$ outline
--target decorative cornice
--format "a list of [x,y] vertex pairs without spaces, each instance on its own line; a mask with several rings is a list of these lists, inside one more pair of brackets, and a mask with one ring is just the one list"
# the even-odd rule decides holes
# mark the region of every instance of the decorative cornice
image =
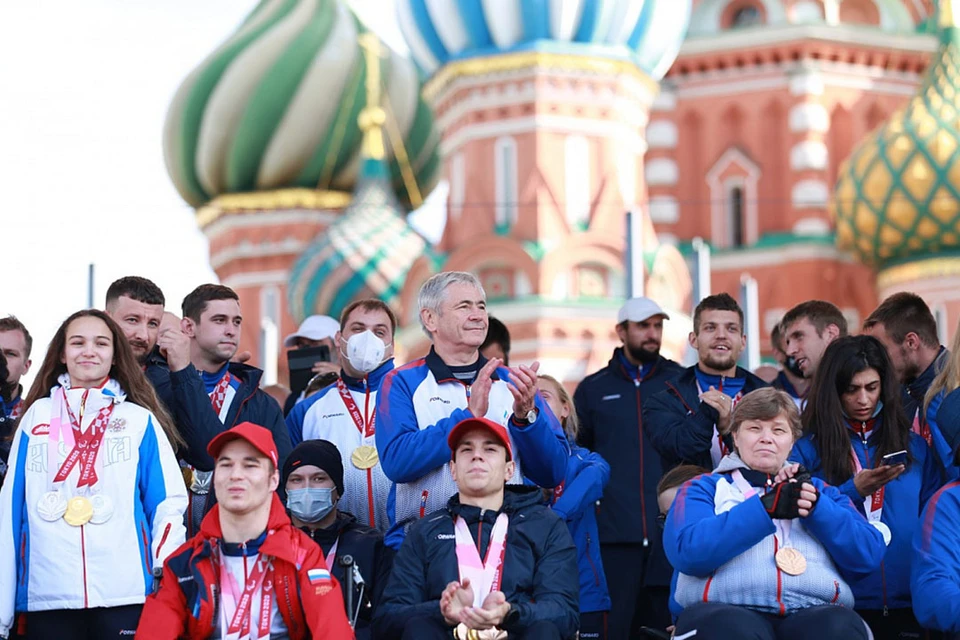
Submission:
[[877,281],[879,289],[885,289],[899,285],[936,278],[960,276],[960,255],[951,257],[940,257],[927,259],[894,266],[882,270],[878,273]]
[[319,190],[300,188],[268,191],[227,194],[221,195],[197,210],[196,215],[198,226],[203,229],[222,216],[228,214],[257,211],[308,209],[319,210],[342,209],[349,205],[353,196],[347,192]]
[[588,56],[537,51],[528,51],[477,58],[472,58],[448,63],[427,82],[423,89],[423,95],[427,101],[433,103],[442,90],[455,80],[462,77],[490,75],[500,73],[507,73],[536,68],[569,71],[582,71],[597,75],[620,77],[626,76],[640,81],[653,96],[657,91],[657,83],[631,61]]

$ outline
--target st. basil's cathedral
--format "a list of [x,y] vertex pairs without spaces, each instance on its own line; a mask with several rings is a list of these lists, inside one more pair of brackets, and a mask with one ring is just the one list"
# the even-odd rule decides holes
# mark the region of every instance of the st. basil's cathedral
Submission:
[[[355,298],[376,296],[390,303],[402,319],[397,341],[403,357],[421,355],[428,345],[418,323],[416,296],[422,281],[442,269],[477,273],[487,291],[490,313],[508,324],[513,338],[512,361],[541,361],[542,369],[571,384],[603,364],[616,344],[615,316],[640,265],[643,292],[668,309],[663,351],[683,360],[692,307],[706,291],[738,293],[745,278],[755,283],[754,330],[766,355],[768,333],[788,308],[808,298],[828,299],[841,307],[854,327],[891,291],[915,290],[932,306],[946,335],[960,321],[960,52],[960,0],[443,0],[396,0],[397,20],[410,55],[390,50],[371,35],[344,0],[262,0],[240,26],[183,81],[168,112],[163,143],[169,174],[209,241],[211,264],[223,283],[237,290],[246,319],[241,345],[261,368],[284,359],[275,336],[291,333],[307,314],[338,315]],[[448,188],[438,242],[431,242],[407,220],[442,180]],[[694,246],[709,246],[708,270],[694,264]],[[638,227],[628,261],[627,212]]]

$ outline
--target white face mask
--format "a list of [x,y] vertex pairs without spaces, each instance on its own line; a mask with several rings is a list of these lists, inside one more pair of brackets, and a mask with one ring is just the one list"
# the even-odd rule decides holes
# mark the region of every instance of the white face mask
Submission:
[[386,349],[384,342],[370,331],[366,331],[352,335],[347,341],[346,356],[352,367],[365,374],[369,373],[376,369],[384,360]]

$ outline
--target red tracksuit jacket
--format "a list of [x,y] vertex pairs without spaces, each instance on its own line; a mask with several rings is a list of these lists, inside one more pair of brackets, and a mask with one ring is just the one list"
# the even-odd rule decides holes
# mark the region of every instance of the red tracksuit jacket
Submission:
[[[354,634],[347,620],[340,587],[333,577],[310,580],[309,569],[327,569],[321,548],[305,534],[292,525],[278,497],[274,495],[268,523],[268,534],[260,548],[261,553],[273,558],[275,591],[279,611],[288,629],[291,640],[353,640]],[[219,518],[219,506],[215,506],[203,519],[200,531],[166,559],[159,589],[146,600],[136,635],[138,639],[151,640],[206,639],[213,633],[218,622],[219,588],[219,567],[213,561],[213,548],[220,543],[222,535]]]

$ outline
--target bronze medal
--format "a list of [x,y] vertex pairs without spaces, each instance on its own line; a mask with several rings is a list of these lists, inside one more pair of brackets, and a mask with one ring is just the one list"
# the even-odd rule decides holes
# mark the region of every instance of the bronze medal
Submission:
[[372,468],[378,464],[379,460],[378,452],[374,446],[368,445],[362,445],[353,450],[351,457],[351,461],[356,468],[365,470]]
[[806,571],[807,565],[806,559],[797,549],[790,547],[786,547],[779,550],[776,554],[775,559],[777,567],[787,574],[795,576],[801,575]]
[[81,526],[90,521],[94,514],[93,506],[89,499],[83,496],[79,496],[70,499],[67,503],[67,508],[62,518],[70,525],[76,527]]

